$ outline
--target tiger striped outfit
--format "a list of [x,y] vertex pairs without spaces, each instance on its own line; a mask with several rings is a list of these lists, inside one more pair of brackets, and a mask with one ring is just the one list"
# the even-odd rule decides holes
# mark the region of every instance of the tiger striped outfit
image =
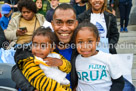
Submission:
[[[34,63],[34,58],[32,57],[28,57],[28,58],[21,60],[20,59],[17,63],[20,70],[21,69],[23,74],[26,78],[31,84],[34,87],[38,90],[41,91],[72,91],[70,87],[70,83],[69,85],[59,85],[61,84],[52,79],[48,77],[46,77],[46,76],[39,66]],[[66,60],[62,55],[61,57],[62,62],[63,60],[63,65],[58,67],[61,71],[68,73],[71,71],[71,66],[70,62]]]

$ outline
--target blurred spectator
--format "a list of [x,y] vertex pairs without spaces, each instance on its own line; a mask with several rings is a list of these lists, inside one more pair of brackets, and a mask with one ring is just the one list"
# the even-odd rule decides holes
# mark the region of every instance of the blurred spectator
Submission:
[[75,2],[75,0],[70,0],[70,3],[73,7],[76,3]]
[[5,4],[9,4],[13,11],[14,12],[18,11],[17,4],[19,0],[4,0]]
[[33,0],[36,4],[37,9],[37,13],[39,13],[45,16],[45,12],[43,10],[43,0]]
[[55,9],[59,4],[59,0],[50,0],[51,9],[48,10],[46,14],[46,20],[49,22],[51,22],[53,18],[53,13]]
[[112,8],[112,14],[116,16],[116,10],[119,4],[119,0],[110,0],[110,4]]
[[43,2],[43,10],[45,13],[44,17],[45,16],[46,16],[47,11],[51,8],[49,0],[42,0]]
[[[120,32],[128,32],[127,26],[128,26],[129,19],[129,15],[131,10],[132,4],[132,0],[119,0],[119,4],[120,16],[120,25],[121,27]],[[123,26],[124,24],[124,20],[125,22],[125,26]]]
[[86,3],[83,3],[82,0],[75,0],[76,5],[75,3],[74,6],[73,6],[76,12],[76,15],[78,15],[85,11],[87,8],[85,7],[87,7]]
[[31,41],[33,32],[40,26],[42,26],[45,20],[44,16],[40,14],[36,14],[37,10],[36,5],[32,0],[20,0],[18,4],[18,8],[21,13],[20,13],[11,19],[10,24],[9,22],[8,28],[4,31],[5,35],[5,37],[9,40],[13,42],[9,44],[11,44],[10,47],[14,46],[15,44],[19,44],[30,43]]
[[12,11],[10,5],[6,4],[5,4],[3,5],[2,6],[2,12],[1,12],[3,15],[1,19],[0,20],[0,25],[3,30],[7,29],[9,22],[11,18]]
[[3,46],[3,42],[7,41],[6,40],[4,33],[4,32],[1,27],[0,25],[0,48],[4,47]]

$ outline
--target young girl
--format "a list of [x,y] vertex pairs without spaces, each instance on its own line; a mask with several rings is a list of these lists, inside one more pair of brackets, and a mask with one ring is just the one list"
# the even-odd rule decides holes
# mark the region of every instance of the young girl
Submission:
[[[115,64],[115,60],[111,60],[112,58],[112,54],[105,53],[101,51],[97,51],[96,48],[97,44],[98,44],[100,39],[99,34],[97,28],[92,24],[88,22],[90,21],[85,21],[80,24],[79,25],[75,31],[73,36],[74,41],[76,44],[77,50],[79,54],[76,59],[75,62],[75,67],[78,78],[78,84],[76,90],[79,91],[122,91],[124,84],[123,78],[121,73],[120,72],[116,63]],[[72,66],[74,69],[73,65]]]
[[43,0],[32,0],[36,3],[37,11],[37,12],[45,16],[45,11],[43,11]]
[[[56,70],[55,71],[51,69],[49,73],[49,71],[48,69],[52,67],[44,68],[44,66],[44,65],[58,67],[61,71],[68,73],[71,71],[71,65],[69,61],[68,61],[62,56],[54,52],[53,51],[54,47],[55,47],[53,43],[54,43],[56,38],[54,37],[54,33],[52,32],[50,28],[39,27],[34,33],[32,39],[32,53],[35,57],[34,58],[31,54],[29,57],[26,51],[27,58],[23,58],[23,60],[19,60],[15,63],[17,63],[19,68],[21,69],[23,74],[26,78],[31,84],[34,87],[38,90],[41,91],[66,91],[64,90],[68,91],[72,90],[68,87],[70,87],[70,83],[66,84],[65,85],[65,81],[67,83],[66,79],[60,80],[62,81],[57,81],[57,80],[51,77],[48,77],[49,74],[56,76],[57,78],[61,78],[63,74],[57,75],[58,73],[55,72]],[[46,62],[42,62],[38,59],[40,58],[42,59],[46,60]],[[43,65],[40,65],[40,68],[35,63],[41,64],[45,64]],[[42,68],[44,70],[44,74],[43,71],[39,69]],[[23,56],[25,55],[22,52]],[[14,57],[17,58],[19,58],[18,57]],[[17,55],[19,56],[19,54]]]

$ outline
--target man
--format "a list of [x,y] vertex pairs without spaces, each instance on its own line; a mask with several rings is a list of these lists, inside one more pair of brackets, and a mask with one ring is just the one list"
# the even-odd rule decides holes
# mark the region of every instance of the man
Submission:
[[[72,62],[71,59],[73,59],[72,55],[73,56],[74,56],[73,51],[74,50],[70,47],[66,45],[70,45],[70,42],[74,31],[78,24],[78,21],[76,19],[76,14],[74,10],[71,6],[67,4],[63,4],[62,6],[64,6],[59,8],[58,6],[54,13],[53,18],[52,25],[55,33],[59,40],[59,43],[56,49],[56,52],[58,52],[62,55],[68,60]],[[67,80],[68,78],[70,81],[71,76],[70,78],[70,74],[68,74],[67,76]],[[70,8],[66,8],[69,6],[70,6]]]
[[[71,62],[72,62],[71,60],[75,58],[75,54],[73,53],[75,53],[74,49],[73,49],[70,47],[66,45],[70,45],[70,42],[74,31],[78,24],[78,21],[76,19],[76,14],[72,6],[68,4],[62,4],[60,5],[55,9],[52,22],[51,22],[55,33],[58,38],[59,42],[58,41],[57,47],[55,51],[61,54],[68,60]],[[18,66],[14,66],[12,70],[12,79],[16,82],[18,87],[26,91],[31,91],[35,89],[31,86],[30,85],[25,78],[21,73],[21,71],[16,67]],[[14,56],[16,61],[20,60],[19,56],[21,55],[18,54]],[[30,56],[25,54],[23,54],[26,55],[22,57],[26,58]],[[69,75],[68,73],[67,77],[70,81],[70,74]],[[20,75],[19,76],[17,79],[16,75]],[[71,81],[74,81],[73,78]],[[30,75],[30,73],[27,74]]]

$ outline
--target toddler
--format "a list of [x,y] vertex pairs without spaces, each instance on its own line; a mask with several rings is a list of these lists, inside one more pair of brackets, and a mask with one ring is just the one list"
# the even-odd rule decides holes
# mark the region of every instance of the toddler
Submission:
[[[55,47],[53,43],[54,43],[56,38],[55,38],[54,34],[50,28],[39,27],[34,33],[32,39],[32,55],[33,53],[34,57],[27,57],[26,59],[20,60],[17,62],[18,66],[22,71],[22,72],[26,78],[37,90],[42,91],[66,91],[70,91],[70,83],[65,77],[67,72],[68,74],[71,70],[71,66],[70,62],[66,60],[63,56],[54,52],[53,51]],[[44,70],[44,72],[44,74],[42,70],[40,70],[38,66],[35,65],[39,64],[40,68]],[[28,55],[27,52],[26,55]],[[45,60],[47,61],[42,61]]]

